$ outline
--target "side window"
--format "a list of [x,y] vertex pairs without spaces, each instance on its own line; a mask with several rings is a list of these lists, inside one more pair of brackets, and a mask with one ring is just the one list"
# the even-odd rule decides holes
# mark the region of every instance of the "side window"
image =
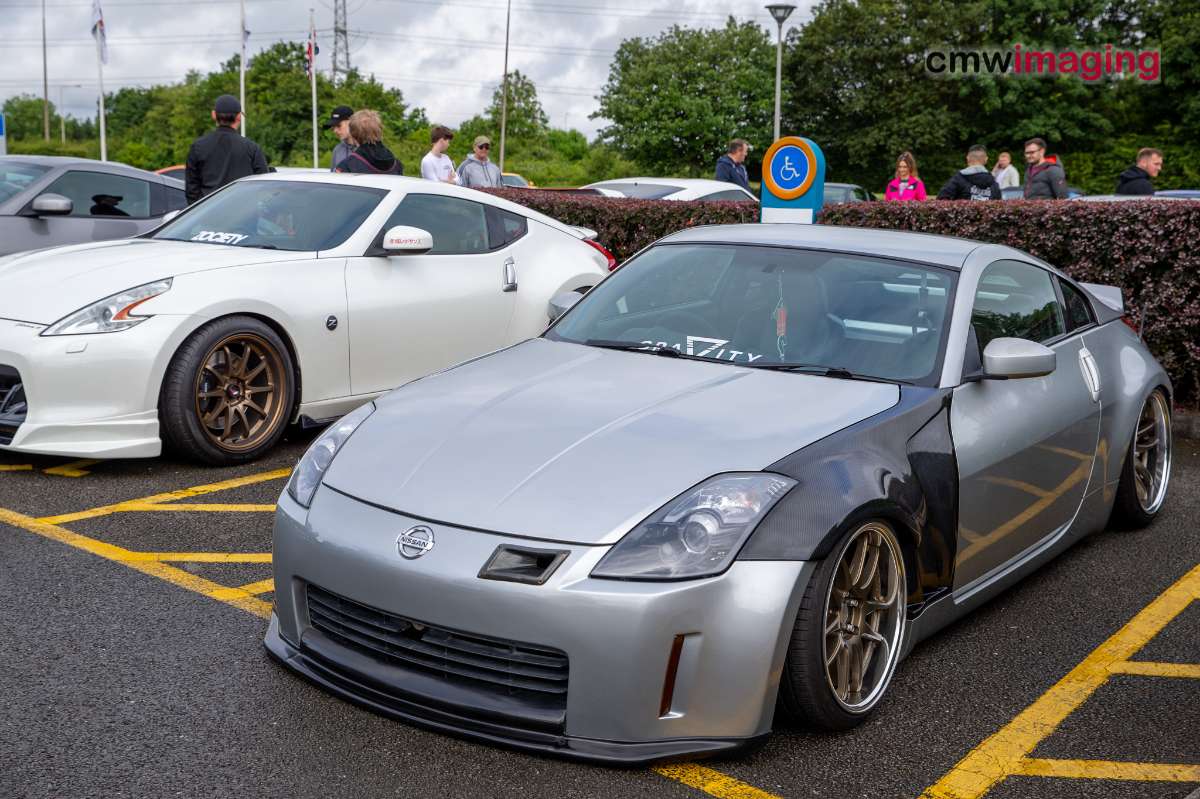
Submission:
[[1033,265],[1017,261],[998,261],[988,266],[983,272],[975,298],[972,314],[972,322],[981,352],[993,338],[1006,337],[1023,338],[1043,343],[1063,335],[1065,331],[1064,315],[1049,272]]
[[73,209],[70,215],[76,217],[147,218],[151,216],[151,186],[149,182],[125,176],[95,172],[73,170],[65,173],[46,188],[45,192],[63,195],[72,201]]
[[1066,318],[1068,333],[1089,326],[1095,322],[1093,310],[1090,303],[1080,291],[1067,281],[1059,280],[1065,304]]
[[489,248],[493,250],[503,248],[525,235],[529,229],[526,217],[491,206],[485,206],[489,240]]
[[396,225],[407,225],[428,231],[433,237],[433,247],[429,254],[466,254],[485,253],[489,251],[489,238],[484,205],[479,203],[447,196],[428,194],[408,194],[392,214],[385,226],[385,230]]
[[707,195],[701,198],[703,201],[745,201],[751,199],[745,192],[738,190],[730,190],[728,191],[722,191]]

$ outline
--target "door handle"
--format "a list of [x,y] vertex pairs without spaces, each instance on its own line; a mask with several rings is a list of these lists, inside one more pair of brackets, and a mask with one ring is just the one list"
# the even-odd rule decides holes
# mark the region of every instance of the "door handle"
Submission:
[[1100,398],[1100,377],[1098,367],[1093,356],[1087,348],[1083,347],[1079,352],[1080,367],[1092,398],[1093,402],[1098,402]]
[[502,292],[508,292],[516,291],[518,287],[515,263],[514,258],[509,257],[504,261],[503,268],[503,275]]

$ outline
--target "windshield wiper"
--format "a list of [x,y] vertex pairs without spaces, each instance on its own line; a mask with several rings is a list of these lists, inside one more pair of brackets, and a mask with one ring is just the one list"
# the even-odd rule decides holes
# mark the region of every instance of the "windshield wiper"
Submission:
[[649,344],[642,342],[635,342],[601,339],[589,339],[584,342],[584,345],[616,350],[642,352],[669,357],[690,357],[673,348],[655,344]]
[[844,379],[894,383],[911,384],[911,381],[856,373],[843,367],[811,364],[781,363],[770,363],[760,364],[756,363],[743,365],[753,368],[777,371],[784,371],[808,373],[820,376]]

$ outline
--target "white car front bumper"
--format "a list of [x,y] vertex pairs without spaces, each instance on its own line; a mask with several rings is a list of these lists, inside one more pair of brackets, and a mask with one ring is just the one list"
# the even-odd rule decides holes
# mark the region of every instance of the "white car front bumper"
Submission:
[[157,406],[162,377],[169,360],[198,321],[188,316],[159,315],[119,333],[41,337],[42,326],[0,319],[0,365],[17,370],[28,408],[19,423],[0,427],[0,450],[64,456],[105,458],[157,456],[161,451]]

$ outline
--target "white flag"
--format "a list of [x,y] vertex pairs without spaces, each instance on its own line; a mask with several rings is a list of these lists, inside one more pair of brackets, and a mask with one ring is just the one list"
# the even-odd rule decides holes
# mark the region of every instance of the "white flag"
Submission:
[[106,37],[105,25],[100,4],[100,0],[93,0],[92,7],[92,34],[98,43],[101,63],[107,64],[108,56]]

